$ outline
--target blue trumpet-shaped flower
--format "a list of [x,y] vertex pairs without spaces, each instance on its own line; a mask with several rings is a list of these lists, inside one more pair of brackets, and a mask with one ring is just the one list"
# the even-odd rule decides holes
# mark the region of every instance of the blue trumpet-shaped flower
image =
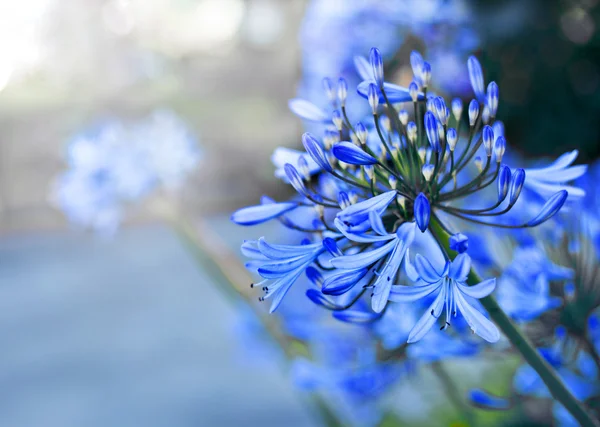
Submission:
[[445,310],[446,314],[444,328],[450,325],[450,320],[460,312],[474,332],[488,342],[496,342],[499,338],[499,332],[493,323],[488,320],[478,309],[472,306],[471,299],[479,299],[487,296],[493,291],[496,285],[496,279],[486,280],[475,286],[467,286],[466,282],[471,266],[471,258],[464,253],[457,256],[453,262],[448,261],[440,273],[426,258],[417,254],[413,264],[408,256],[405,263],[407,276],[418,285],[414,286],[395,286],[391,291],[390,300],[397,302],[413,302],[432,294],[436,295],[427,311],[414,326],[408,338],[409,343],[418,341],[426,335]]
[[263,300],[269,298],[273,299],[270,312],[275,311],[282,301],[284,297],[294,283],[325,249],[321,242],[312,244],[300,245],[275,245],[267,243],[263,237],[256,241],[246,241],[242,246],[242,253],[253,261],[248,262],[247,267],[254,269],[264,280],[252,285],[252,287],[259,286],[265,291],[265,296],[259,299]]

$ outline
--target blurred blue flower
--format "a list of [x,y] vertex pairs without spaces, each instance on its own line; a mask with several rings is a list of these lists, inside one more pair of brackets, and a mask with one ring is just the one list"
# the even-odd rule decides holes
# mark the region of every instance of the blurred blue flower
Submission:
[[172,112],[159,109],[143,120],[132,123],[126,123],[115,119],[107,121],[75,136],[69,144],[67,157],[68,169],[57,180],[52,192],[52,198],[73,224],[109,234],[115,232],[125,214],[127,205],[136,203],[159,186],[171,191],[177,189],[198,163],[201,157],[201,152],[194,137],[184,122]]

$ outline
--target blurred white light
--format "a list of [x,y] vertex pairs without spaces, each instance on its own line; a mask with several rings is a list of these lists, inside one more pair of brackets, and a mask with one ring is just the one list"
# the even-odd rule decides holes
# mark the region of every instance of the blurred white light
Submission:
[[39,64],[43,56],[42,39],[40,32],[41,23],[52,0],[20,0],[16,2],[12,1],[0,2],[0,90],[4,89],[11,79],[26,73]]
[[244,4],[242,0],[202,0],[198,5],[195,12],[195,25],[197,25],[198,36],[203,39],[208,44],[215,44],[233,39],[241,24],[244,14]]
[[271,0],[257,0],[249,4],[245,24],[245,34],[249,42],[258,46],[266,46],[275,43],[282,33],[284,26],[284,14],[281,8],[281,4]]
[[128,34],[133,30],[135,22],[129,6],[129,2],[126,0],[114,0],[104,4],[102,8],[102,18],[106,28],[113,33],[119,36],[123,36]]

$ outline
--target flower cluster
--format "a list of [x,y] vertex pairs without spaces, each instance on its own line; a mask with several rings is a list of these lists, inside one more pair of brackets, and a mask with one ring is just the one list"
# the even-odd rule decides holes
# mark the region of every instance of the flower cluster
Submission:
[[127,123],[114,119],[76,135],[68,147],[68,170],[59,177],[54,187],[52,197],[57,205],[63,210],[71,222],[78,226],[89,227],[103,233],[113,233],[123,218],[125,204],[138,201],[158,187],[174,189],[180,186],[186,177],[196,166],[201,156],[196,140],[183,121],[172,112],[159,109],[143,120],[133,123]]
[[[423,304],[423,312],[406,337],[409,343],[421,340],[437,322],[442,330],[460,319],[465,320],[473,332],[489,342],[497,341],[500,335],[494,324],[487,319],[477,301],[495,291],[495,278],[476,284],[471,279],[471,259],[467,253],[468,240],[462,233],[450,232],[456,219],[463,223],[512,229],[524,229],[537,226],[552,218],[566,202],[569,193],[561,184],[574,178],[571,158],[556,163],[550,176],[519,168],[513,169],[502,163],[507,145],[500,122],[496,121],[499,99],[498,86],[494,81],[485,86],[482,68],[475,57],[469,58],[467,68],[475,97],[465,109],[460,98],[449,102],[428,92],[432,74],[431,65],[416,51],[409,57],[415,80],[406,88],[385,82],[383,60],[378,49],[372,48],[369,59],[356,60],[363,80],[357,87],[357,93],[369,102],[371,120],[357,123],[350,122],[346,110],[348,83],[341,77],[338,83],[335,108],[331,114],[304,100],[292,100],[290,107],[299,117],[327,124],[322,139],[306,132],[301,139],[306,152],[279,149],[273,157],[279,167],[276,174],[293,186],[299,196],[289,201],[278,203],[265,197],[260,205],[244,208],[234,213],[231,220],[242,225],[252,225],[276,218],[287,227],[308,233],[311,237],[300,244],[270,244],[264,238],[243,243],[242,252],[252,260],[248,264],[263,280],[253,285],[265,291],[260,300],[271,299],[271,313],[281,304],[286,294],[300,276],[306,274],[316,286],[306,294],[314,303],[333,311],[336,318],[349,322],[371,322],[382,318],[389,302]],[[525,220],[509,217],[526,185],[527,172],[534,175],[536,184],[530,190],[554,190],[549,194],[540,194],[544,202]],[[495,188],[494,200],[485,208],[464,202],[489,189]],[[370,297],[370,310],[355,309],[356,304]],[[291,219],[291,212],[302,218],[302,225]],[[326,79],[326,90],[334,90]],[[459,253],[452,261],[450,251]]]

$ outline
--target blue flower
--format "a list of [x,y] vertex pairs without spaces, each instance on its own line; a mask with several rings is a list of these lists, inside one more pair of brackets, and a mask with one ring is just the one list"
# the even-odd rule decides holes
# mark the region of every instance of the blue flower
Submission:
[[273,245],[266,242],[263,237],[256,241],[246,241],[242,246],[242,253],[253,260],[247,266],[255,269],[264,280],[251,286],[262,287],[265,294],[260,300],[273,299],[270,309],[271,313],[277,309],[286,294],[294,283],[325,249],[321,242],[312,244],[300,245]]
[[418,341],[424,337],[445,310],[445,323],[442,328],[449,326],[451,317],[455,316],[460,312],[474,332],[488,342],[497,342],[500,335],[496,327],[471,304],[470,300],[483,298],[491,293],[496,285],[496,279],[490,279],[473,286],[469,286],[465,283],[471,267],[471,258],[466,254],[459,254],[452,263],[448,261],[441,272],[437,271],[426,258],[417,254],[413,265],[408,256],[405,264],[408,277],[418,285],[414,286],[397,286],[392,289],[389,300],[397,302],[410,302],[418,300],[432,294],[437,294],[427,311],[414,326],[408,338],[409,343]]
[[68,170],[58,178],[53,190],[52,198],[73,224],[84,227],[88,227],[105,234],[115,233],[126,212],[126,206],[139,201],[157,188],[164,188],[169,191],[177,191],[201,159],[201,151],[186,124],[171,111],[157,110],[144,119],[134,122],[126,122],[114,119],[76,135],[68,147]]

